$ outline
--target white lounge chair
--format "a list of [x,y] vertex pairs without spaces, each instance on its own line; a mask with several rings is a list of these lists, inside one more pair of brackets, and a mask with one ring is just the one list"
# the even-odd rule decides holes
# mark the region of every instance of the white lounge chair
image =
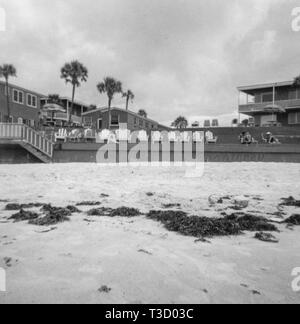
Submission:
[[208,133],[207,131],[205,135],[206,139],[206,143],[211,144],[216,144],[218,140],[218,137],[214,136],[214,134],[210,131],[208,131]]
[[59,141],[63,141],[66,142],[68,136],[67,134],[67,130],[65,129],[59,129],[58,133],[55,133],[55,142]]
[[155,132],[152,132],[152,142],[160,142],[161,140],[161,132],[157,131],[153,131]]
[[90,128],[86,129],[85,128],[84,135],[84,139],[87,141],[92,140],[92,142],[95,138],[95,135],[94,137],[92,129],[88,129]]
[[177,142],[179,140],[179,136],[178,132],[176,132],[172,131],[168,133],[168,138],[170,142]]
[[188,132],[181,132],[180,134],[180,138],[179,138],[181,142],[183,142],[187,143],[191,141],[190,133]]
[[149,140],[149,138],[146,131],[142,130],[140,132],[139,130],[138,137],[139,141],[144,142]]
[[119,129],[117,130],[116,131],[116,139],[119,141],[130,141],[131,135],[131,134],[130,130],[126,129]]
[[204,133],[202,132],[194,132],[193,134],[193,138],[194,142],[201,143],[204,141]]
[[110,135],[110,131],[108,129],[104,129],[98,134],[98,138],[102,141],[108,141]]

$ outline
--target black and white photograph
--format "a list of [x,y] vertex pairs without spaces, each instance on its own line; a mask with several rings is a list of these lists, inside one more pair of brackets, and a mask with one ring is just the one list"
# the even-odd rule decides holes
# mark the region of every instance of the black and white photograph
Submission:
[[44,0],[0,0],[0,304],[96,304],[104,307],[98,316],[104,320],[127,320],[131,321],[173,319],[199,320],[199,306],[210,304],[300,304],[300,0]]

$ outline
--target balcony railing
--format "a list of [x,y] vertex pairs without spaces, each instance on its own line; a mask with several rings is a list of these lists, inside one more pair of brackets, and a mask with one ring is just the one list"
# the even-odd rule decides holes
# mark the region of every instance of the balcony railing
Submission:
[[[68,121],[68,117],[67,113],[55,113],[54,115],[54,119],[62,120],[67,121]],[[73,115],[72,116],[72,121],[73,123],[82,124],[82,117],[77,116]]]
[[[263,103],[252,103],[241,105],[240,104],[239,109],[240,113],[262,112],[263,112],[265,107],[273,104],[273,102],[265,102]],[[275,105],[279,106],[285,109],[300,108],[300,99],[296,99],[292,100],[287,100],[275,101]]]

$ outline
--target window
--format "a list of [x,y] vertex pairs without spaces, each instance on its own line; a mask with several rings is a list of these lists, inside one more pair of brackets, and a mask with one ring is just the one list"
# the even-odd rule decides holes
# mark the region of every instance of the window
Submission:
[[289,113],[288,118],[288,122],[290,125],[293,124],[300,124],[300,112],[291,112],[293,113]]
[[143,120],[140,119],[139,122],[139,126],[142,127],[143,127],[143,123],[144,125]]
[[29,94],[27,94],[27,105],[30,107],[36,108],[37,106],[37,97],[33,95]]
[[15,103],[22,104],[24,103],[24,93],[21,91],[14,89],[13,92],[13,100]]
[[98,119],[97,126],[97,128],[102,130],[103,126],[102,119]]
[[290,90],[288,94],[289,99],[288,97],[288,99],[293,100],[293,99],[297,99],[297,90],[296,89],[294,90]]
[[85,117],[84,116],[83,121],[84,126],[91,127],[92,125],[92,117]]
[[112,114],[111,121],[111,126],[118,126],[119,124],[119,115],[114,114],[113,116]]
[[273,94],[272,92],[270,93],[266,93],[262,94],[262,102],[272,102],[273,100]]
[[137,118],[134,118],[134,124],[137,125]]

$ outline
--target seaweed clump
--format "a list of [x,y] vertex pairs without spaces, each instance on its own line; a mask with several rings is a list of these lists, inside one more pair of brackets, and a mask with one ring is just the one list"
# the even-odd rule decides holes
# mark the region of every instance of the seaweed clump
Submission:
[[167,230],[179,233],[186,236],[190,236],[199,238],[221,236],[241,235],[245,231],[279,231],[274,225],[269,223],[267,219],[244,214],[235,214],[221,218],[213,218],[193,216],[188,216],[185,212],[169,211],[151,211],[147,214],[147,218],[161,222]]
[[42,203],[36,203],[22,204],[10,203],[5,206],[5,210],[10,211],[14,211],[23,209],[38,208],[44,206],[44,204]]
[[285,224],[286,223],[289,225],[295,225],[300,226],[300,214],[295,214],[289,217],[289,218],[285,220]]
[[29,224],[41,226],[45,226],[54,225],[70,220],[69,216],[71,216],[72,212],[67,208],[52,207],[50,204],[48,205],[43,206],[42,211],[46,213],[45,217],[38,218],[34,220],[29,221]]
[[286,198],[282,198],[282,202],[283,201],[280,205],[281,206],[287,206],[296,207],[300,207],[300,200],[296,200],[295,198],[291,196],[292,197]]
[[8,219],[10,219],[14,220],[14,222],[28,221],[37,219],[39,216],[39,214],[28,211],[26,211],[23,209],[22,208],[19,212],[13,215]]
[[138,209],[125,207],[115,208],[117,209],[108,208],[102,207],[104,208],[91,209],[93,210],[88,211],[88,215],[91,216],[98,216],[117,217],[117,216],[124,217],[135,217],[141,215],[141,213]]

